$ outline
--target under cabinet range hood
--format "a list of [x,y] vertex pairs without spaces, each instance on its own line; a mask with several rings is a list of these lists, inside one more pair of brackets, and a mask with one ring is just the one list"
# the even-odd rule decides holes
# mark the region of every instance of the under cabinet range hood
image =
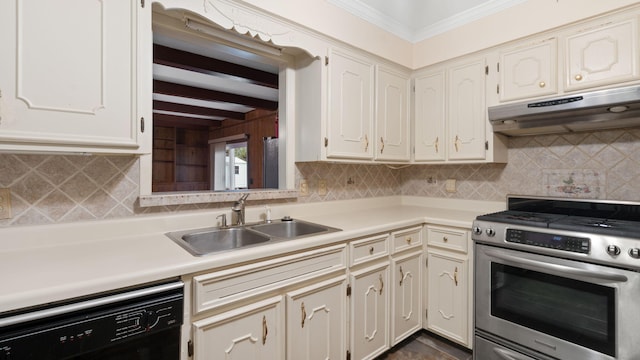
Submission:
[[495,132],[513,136],[559,133],[640,126],[640,85],[626,87],[607,89],[527,102],[522,102],[489,107],[488,112],[489,120]]

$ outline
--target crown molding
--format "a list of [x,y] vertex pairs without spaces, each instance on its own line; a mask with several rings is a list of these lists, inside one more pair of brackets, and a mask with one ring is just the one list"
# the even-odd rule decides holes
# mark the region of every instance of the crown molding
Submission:
[[434,23],[423,26],[416,24],[411,24],[408,18],[401,21],[390,16],[375,8],[368,5],[361,0],[327,0],[328,2],[345,10],[360,18],[373,24],[399,37],[412,43],[416,43],[429,38],[506,9],[524,2],[527,0],[490,0],[483,4],[469,9]]

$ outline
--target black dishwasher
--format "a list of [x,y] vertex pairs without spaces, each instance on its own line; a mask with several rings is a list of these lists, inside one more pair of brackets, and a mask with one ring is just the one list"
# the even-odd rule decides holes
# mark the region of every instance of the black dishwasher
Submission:
[[170,281],[114,293],[105,294],[68,303],[31,310],[16,314],[10,314],[0,318],[0,360],[60,360],[64,359],[121,360],[178,360],[180,356],[180,331],[183,315],[184,284],[180,281]]

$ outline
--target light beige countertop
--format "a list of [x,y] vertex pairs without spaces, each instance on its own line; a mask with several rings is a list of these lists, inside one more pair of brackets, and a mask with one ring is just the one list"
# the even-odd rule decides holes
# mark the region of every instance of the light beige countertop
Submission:
[[[14,226],[0,229],[0,313],[122,288],[193,273],[217,269],[274,257],[315,247],[333,244],[368,235],[421,224],[429,224],[470,228],[473,220],[477,215],[504,209],[504,203],[463,200],[440,199],[396,196],[391,197],[306,204],[290,204],[271,206],[273,219],[286,216],[342,229],[342,231],[294,240],[288,240],[237,250],[217,253],[199,257],[193,256],[166,236],[165,232],[217,226],[216,216],[230,211],[223,209],[140,216],[130,218],[38,226]],[[265,210],[263,206],[247,206],[247,222],[263,220]]]

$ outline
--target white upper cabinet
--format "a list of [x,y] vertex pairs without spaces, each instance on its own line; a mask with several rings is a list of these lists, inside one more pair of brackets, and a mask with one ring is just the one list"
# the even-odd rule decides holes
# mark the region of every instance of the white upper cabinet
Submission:
[[511,49],[501,52],[500,57],[501,70],[500,71],[500,101],[507,101],[553,94],[557,93],[558,89],[557,84],[557,38],[552,38],[540,42]]
[[566,64],[565,85],[566,90],[572,90],[636,80],[639,78],[638,63],[638,32],[637,17],[623,21],[611,23],[575,33],[566,37],[565,42],[565,60]]
[[485,146],[487,121],[486,117],[485,90],[485,72],[486,66],[484,58],[479,58],[456,65],[448,69],[449,80],[448,99],[448,158],[452,160],[481,160],[486,158]]
[[378,65],[376,68],[376,114],[375,118],[376,128],[376,133],[375,140],[377,144],[375,155],[375,160],[387,160],[410,161],[409,118],[409,76],[384,66]]
[[445,135],[446,118],[445,85],[445,75],[444,71],[438,71],[415,78],[415,88],[414,111],[415,120],[414,125],[415,161],[419,162],[424,161],[444,161],[446,158]]
[[373,159],[374,139],[372,138],[373,128],[374,64],[365,58],[342,50],[331,49],[328,60],[328,114],[327,131],[328,135],[327,158]]
[[[150,118],[144,130],[144,114],[138,111],[139,86],[138,81],[138,47],[144,46],[144,40],[151,42],[150,9],[141,8],[140,1],[98,1],[68,0],[52,2],[43,0],[33,1],[8,0],[0,2],[0,43],[4,44],[0,56],[0,150],[31,151],[52,151],[130,153],[144,152],[142,131],[151,134]],[[149,47],[148,69],[151,64]],[[151,99],[151,89],[145,94]]]

